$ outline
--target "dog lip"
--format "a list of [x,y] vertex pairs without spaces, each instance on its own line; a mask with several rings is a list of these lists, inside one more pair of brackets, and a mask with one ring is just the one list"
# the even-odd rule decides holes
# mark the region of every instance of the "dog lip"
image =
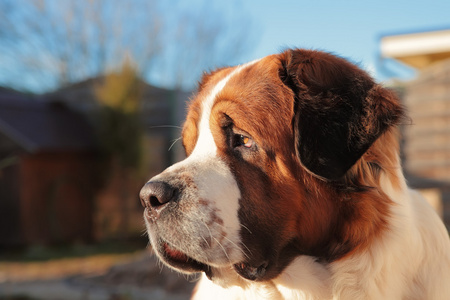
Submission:
[[176,249],[168,243],[162,240],[160,240],[157,246],[157,250],[161,255],[164,262],[170,266],[176,268],[189,272],[203,272],[201,271],[207,272],[210,268],[209,266],[194,259],[190,257],[182,251]]
[[189,257],[184,253],[169,246],[167,243],[163,243],[162,247],[163,247],[164,252],[171,260],[179,262],[183,262],[187,263],[189,259]]

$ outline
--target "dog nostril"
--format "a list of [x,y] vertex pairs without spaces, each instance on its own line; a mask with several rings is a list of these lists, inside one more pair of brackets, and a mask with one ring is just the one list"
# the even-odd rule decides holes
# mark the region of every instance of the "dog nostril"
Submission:
[[159,206],[164,204],[165,203],[161,203],[158,199],[158,198],[154,196],[150,196],[150,206],[155,207]]
[[168,184],[164,182],[147,182],[141,190],[140,194],[141,204],[145,207],[157,208],[165,204],[174,200],[177,196],[177,189]]

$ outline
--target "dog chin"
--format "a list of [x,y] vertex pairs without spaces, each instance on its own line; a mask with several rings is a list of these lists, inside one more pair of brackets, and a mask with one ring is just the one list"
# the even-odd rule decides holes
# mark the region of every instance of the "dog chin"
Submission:
[[209,279],[222,286],[228,286],[236,284],[244,279],[251,281],[258,281],[263,279],[266,271],[267,263],[264,263],[256,267],[254,267],[247,263],[243,262],[222,266],[212,266],[197,260],[189,256],[185,253],[177,249],[160,238],[154,247],[156,253],[163,263],[180,272],[188,274],[204,272]]
[[157,243],[153,243],[154,250],[159,258],[167,265],[172,268],[180,272],[189,274],[192,273],[203,272],[207,273],[210,269],[208,265],[198,261],[179,250],[174,247],[167,242],[161,239],[159,239]]

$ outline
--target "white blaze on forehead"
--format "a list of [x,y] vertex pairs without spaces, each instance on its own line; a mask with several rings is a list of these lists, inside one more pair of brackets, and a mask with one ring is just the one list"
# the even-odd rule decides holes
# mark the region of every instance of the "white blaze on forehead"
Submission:
[[206,98],[202,103],[202,114],[199,125],[199,134],[196,145],[191,155],[203,155],[207,153],[214,154],[216,153],[217,148],[212,135],[209,124],[211,112],[213,106],[217,96],[223,89],[229,80],[231,78],[237,74],[243,69],[257,62],[259,60],[256,60],[237,67],[217,84]]
[[[206,258],[208,264],[215,266],[225,265],[242,261],[244,257],[243,251],[240,247],[240,224],[238,216],[239,202],[241,195],[238,185],[229,167],[217,154],[217,147],[212,134],[210,126],[211,111],[217,96],[223,89],[231,78],[247,67],[257,62],[253,61],[244,65],[237,67],[223,79],[219,81],[202,103],[202,112],[198,127],[198,139],[193,151],[186,159],[173,165],[160,174],[150,180],[156,181],[167,172],[175,174],[180,170],[189,171],[195,184],[195,196],[189,200],[195,204],[199,199],[208,202],[207,207],[199,207],[203,212],[211,210],[210,220],[197,210],[190,213],[197,214],[198,218],[194,218],[199,224],[188,224],[197,231],[192,233],[206,237],[210,236],[212,240],[212,245],[210,250],[203,253],[201,257],[196,257],[205,250],[200,249],[194,253],[187,254],[200,261]],[[223,221],[210,226],[206,225],[210,221],[215,222],[216,217]]]
[[[223,251],[225,251],[225,247],[232,250],[227,250],[226,261],[236,263],[243,259],[243,251],[239,248],[240,240],[240,224],[238,216],[239,204],[239,200],[241,196],[239,188],[233,175],[226,163],[217,156],[217,147],[210,129],[210,123],[211,111],[217,96],[223,89],[229,80],[243,69],[256,62],[255,61],[238,67],[220,81],[216,85],[202,103],[202,113],[198,128],[198,138],[194,150],[188,158],[181,162],[185,166],[192,165],[193,175],[193,179],[198,189],[198,197],[207,201],[217,210],[217,215],[222,219],[224,233],[220,233],[215,239],[222,240],[221,235],[225,234],[227,238],[223,242]],[[213,231],[212,236],[216,235]],[[211,260],[210,263],[215,264]]]

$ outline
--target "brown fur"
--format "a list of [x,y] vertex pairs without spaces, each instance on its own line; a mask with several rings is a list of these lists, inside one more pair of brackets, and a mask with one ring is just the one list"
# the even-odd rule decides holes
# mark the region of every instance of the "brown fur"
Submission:
[[[281,67],[279,56],[269,56],[232,77],[224,88],[217,96],[211,114],[210,126],[221,157],[232,169],[242,193],[240,218],[244,226],[252,232],[241,231],[247,240],[255,240],[246,244],[254,256],[260,247],[265,256],[270,251],[275,256],[284,253],[301,253],[315,256],[326,261],[333,261],[356,251],[364,251],[374,238],[383,230],[391,203],[387,196],[378,190],[380,173],[385,171],[393,183],[398,182],[393,168],[396,164],[398,150],[395,132],[389,131],[376,141],[369,150],[352,168],[346,176],[344,185],[335,185],[326,183],[312,175],[301,166],[292,150],[294,146],[294,134],[291,121],[295,113],[294,94],[280,79],[279,74]],[[200,103],[213,86],[231,71],[226,69],[204,77],[198,97],[192,103],[183,133],[185,146],[188,154],[192,151],[196,141]],[[258,151],[241,159],[232,159],[224,127],[228,119],[232,119],[234,129],[247,132],[258,146]],[[325,77],[326,85],[333,84],[332,80],[339,80],[333,70],[317,68],[314,75]],[[368,133],[371,129],[372,110],[380,110],[385,108],[376,106],[367,111],[365,128]],[[276,237],[263,237],[275,227],[279,230]],[[289,262],[292,256],[281,262],[280,269]],[[259,245],[257,240],[266,240],[267,244]],[[312,81],[318,82],[318,78],[308,78]],[[319,73],[325,71],[332,73],[326,75]],[[259,216],[256,222],[252,215]],[[348,72],[356,72],[356,67]]]

